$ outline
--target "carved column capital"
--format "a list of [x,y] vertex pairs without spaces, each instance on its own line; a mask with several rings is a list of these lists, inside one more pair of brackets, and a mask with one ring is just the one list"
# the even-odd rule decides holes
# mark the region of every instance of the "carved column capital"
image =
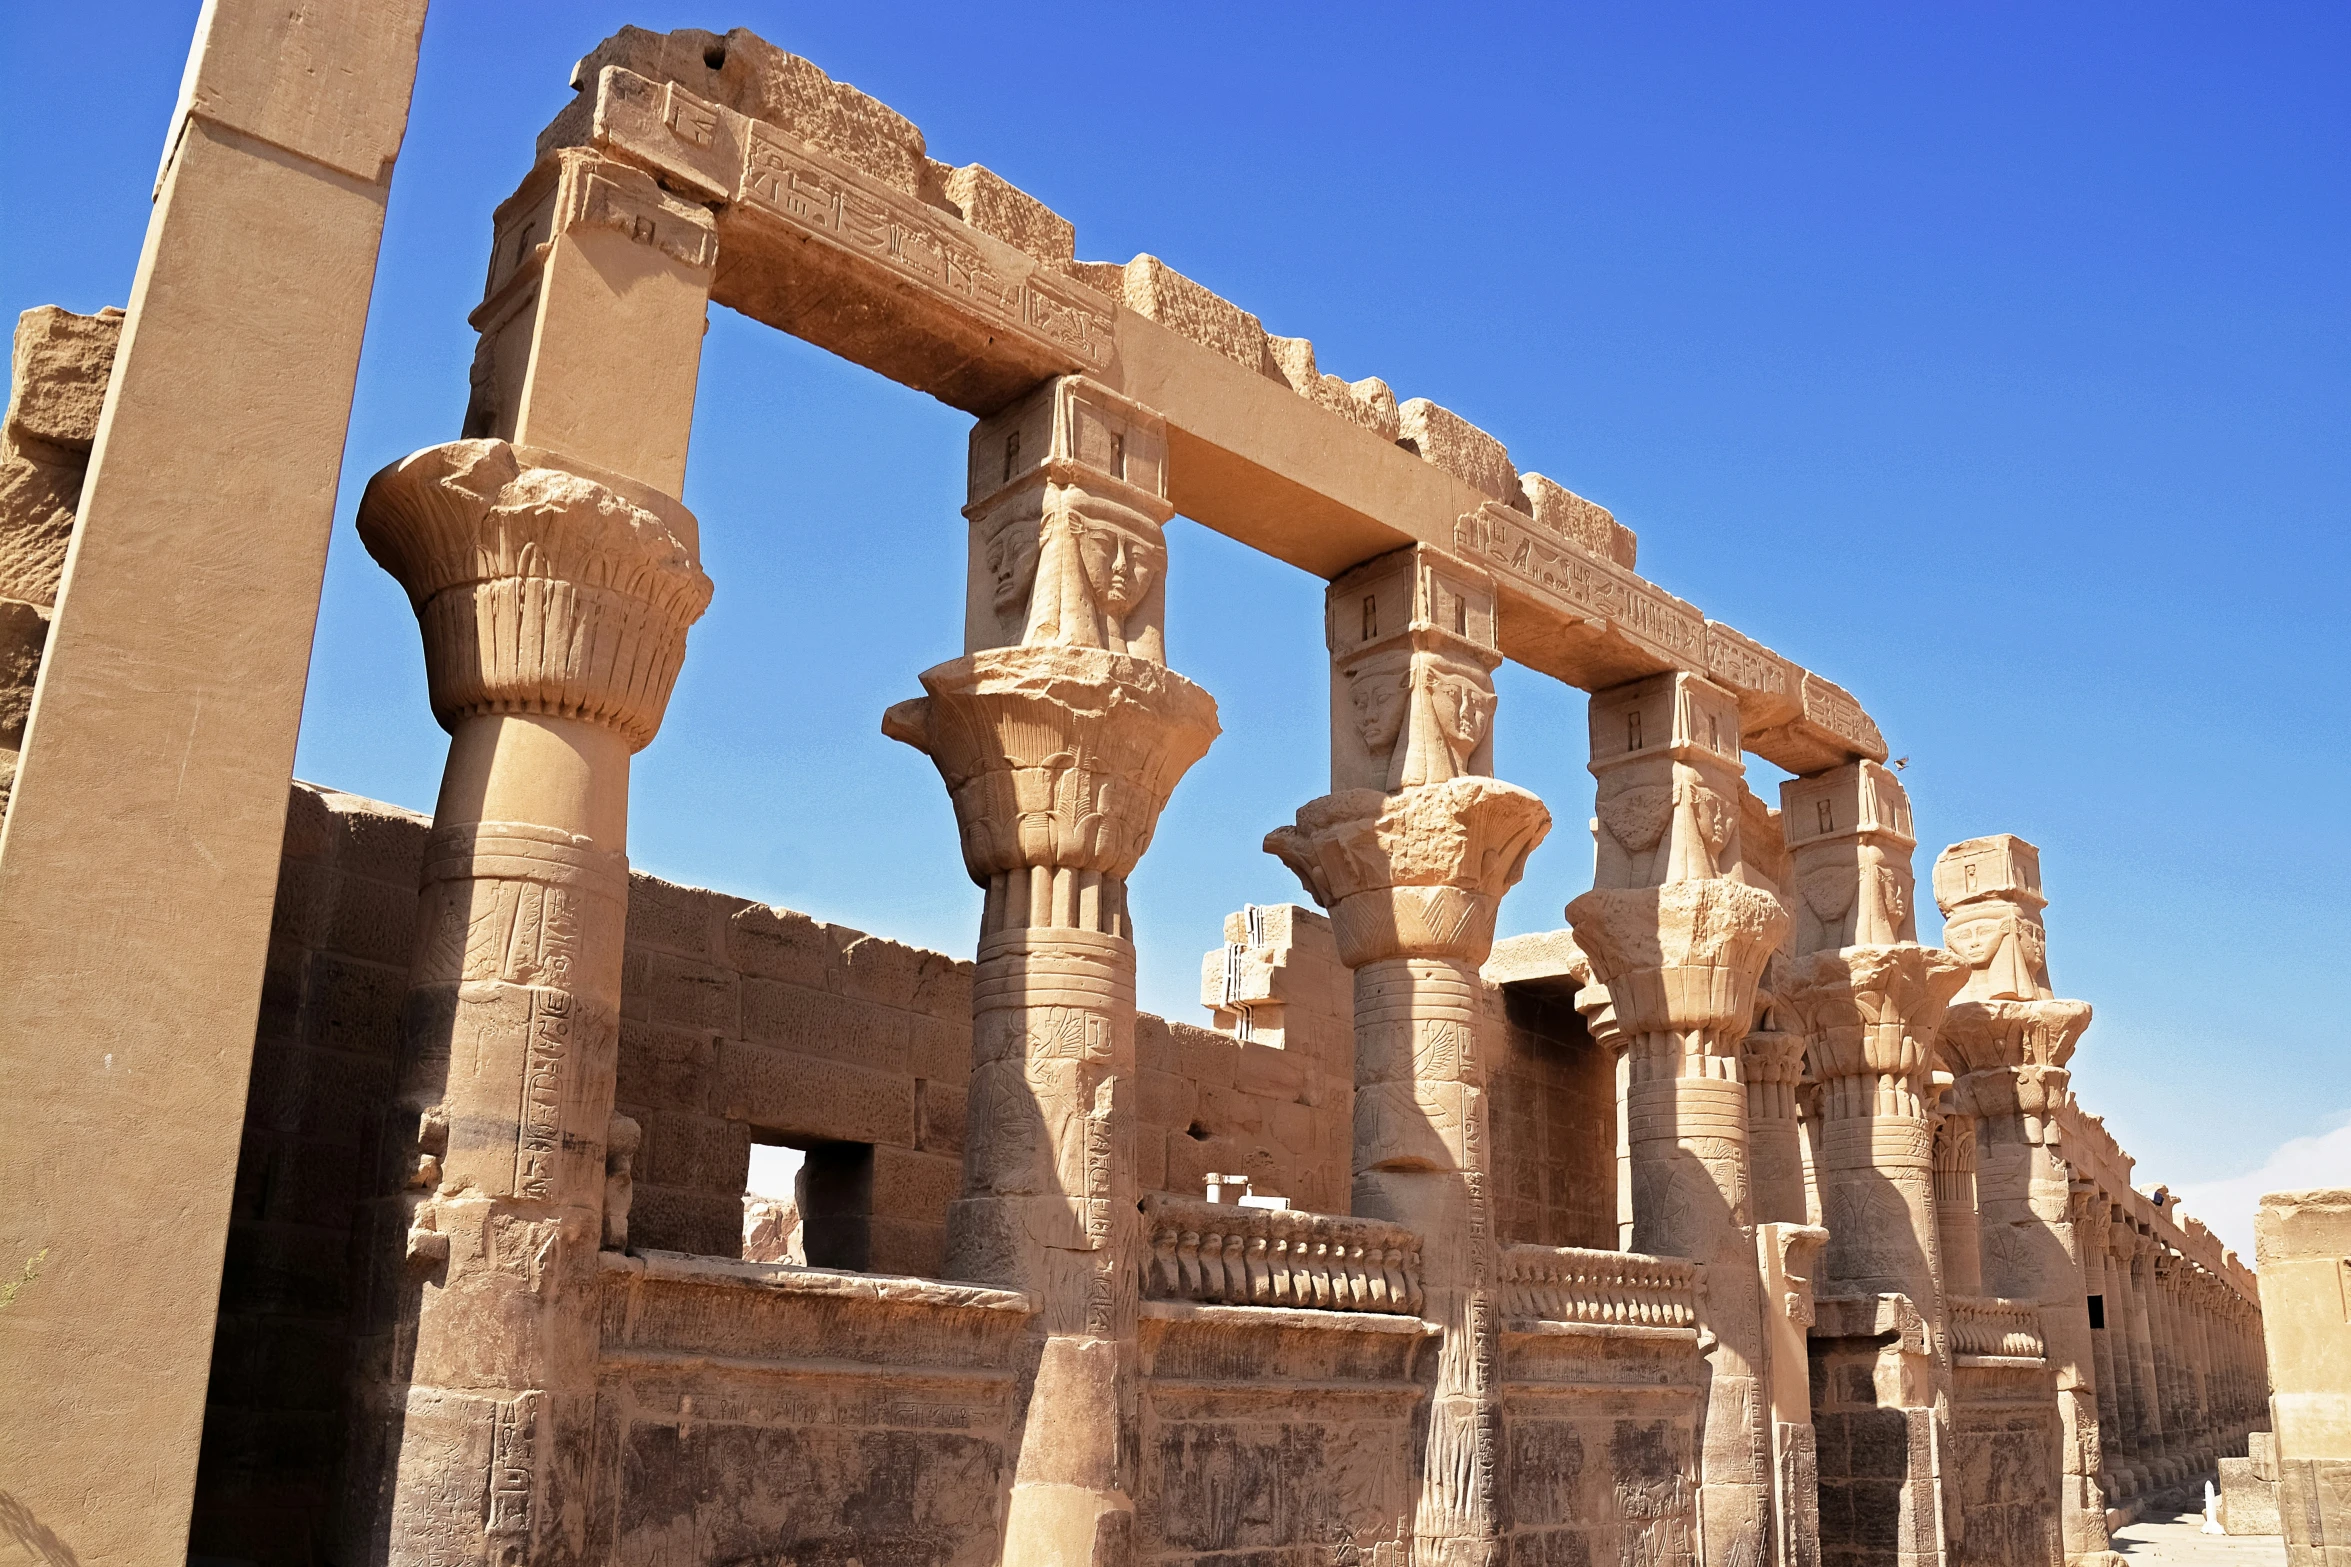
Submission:
[[1499,902],[1523,872],[1527,858],[1549,832],[1550,816],[1540,799],[1524,789],[1488,777],[1464,776],[1394,792],[1347,790],[1311,801],[1299,810],[1295,824],[1269,832],[1263,846],[1298,875],[1318,904],[1330,911],[1341,960],[1353,969],[1392,957],[1447,958],[1475,965],[1489,954]]
[[1125,937],[1124,882],[1148,847],[1159,815],[1179,780],[1219,734],[1214,698],[1164,665],[1098,648],[1032,645],[985,650],[935,667],[920,676],[929,695],[893,705],[883,717],[883,732],[931,756],[951,794],[968,875],[990,893],[982,934],[1035,926],[1076,928]]
[[1806,1023],[1813,1075],[1836,1092],[1837,1084],[1861,1079],[1891,1090],[1905,1103],[1899,1112],[1917,1117],[1935,1059],[1936,1037],[1950,1000],[1966,979],[1966,966],[1947,952],[1910,942],[1886,945],[1852,946],[1811,953],[1792,964],[1784,999]]
[[1805,1037],[1799,1033],[1751,1030],[1740,1044],[1740,1054],[1744,1079],[1749,1083],[1779,1083],[1793,1087],[1801,1084],[1805,1071]]
[[687,631],[708,605],[713,586],[699,566],[696,520],[680,503],[646,486],[500,440],[457,441],[419,451],[374,475],[361,499],[357,527],[368,552],[406,588],[422,627],[433,711],[446,729],[478,713],[516,713],[575,719],[609,727],[639,750],[655,737],[682,661]]
[[1678,1034],[1709,1057],[1732,1059],[1752,1019],[1755,988],[1764,966],[1786,932],[1789,916],[1773,894],[1731,879],[1711,878],[1668,882],[1657,886],[1596,889],[1575,899],[1565,911],[1581,947],[1613,999],[1619,1029],[1627,1036]]

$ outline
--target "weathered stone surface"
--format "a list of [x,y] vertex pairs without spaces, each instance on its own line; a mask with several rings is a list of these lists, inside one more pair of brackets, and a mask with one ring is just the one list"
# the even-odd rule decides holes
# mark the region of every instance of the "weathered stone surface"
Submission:
[[1400,405],[1398,443],[1498,502],[1508,505],[1521,504],[1519,477],[1502,443],[1460,416],[1428,400],[1415,398]]
[[[311,788],[200,835],[248,884],[282,840],[267,947],[245,957],[190,914],[107,983],[179,987],[129,1034],[170,1172],[232,1215],[222,1288],[153,1239],[118,1260],[167,1277],[165,1334],[101,1344],[185,1394],[191,1324],[219,1302],[195,1553],[264,1563],[827,1561],[1280,1567],[2104,1563],[2104,1518],[2234,1461],[2278,1489],[2297,1550],[2335,1548],[2351,1456],[2337,1448],[2343,1193],[2302,1194],[2264,1219],[2271,1365],[2251,1273],[2132,1164],[2070,1091],[2089,1008],[2051,991],[2034,850],[2010,835],[1957,844],[1935,866],[1948,951],[1918,943],[1908,799],[1851,695],[1636,576],[1632,532],[1440,406],[1324,372],[1313,350],[1152,258],[1080,264],[1071,224],[981,165],[946,166],[907,119],[750,34],[629,30],[599,46],[495,229],[465,436],[387,469],[361,502],[361,536],[411,592],[450,752],[437,822]],[[629,753],[652,740],[709,585],[679,493],[711,298],[970,410],[965,647],[882,723],[937,765],[983,910],[971,963],[627,869]],[[1267,842],[1329,910],[1244,905],[1201,970],[1214,1031],[1138,1014],[1127,889],[1177,782],[1218,733],[1214,701],[1168,668],[1167,524],[1180,510],[1328,580],[1331,789]],[[287,276],[283,256],[351,255],[375,218],[406,75],[332,68],[339,47],[405,59],[418,8],[260,10],[220,0],[173,139],[165,208],[233,172],[285,200],[220,203],[277,244],[272,321],[356,343],[349,266]],[[30,315],[0,465],[0,682],[36,669],[113,322]],[[1561,931],[1496,945],[1496,910],[1551,825],[1542,801],[1495,778],[1495,670],[1506,656],[1590,690],[1596,883]],[[165,1061],[139,1042],[259,963],[260,1003],[233,1191],[186,1176],[222,1154],[218,1039]],[[110,429],[158,473],[206,457],[174,497],[235,544],[248,450],[165,443],[118,398]],[[307,516],[327,425],[306,405],[249,434],[304,482],[251,491],[255,516]],[[131,929],[123,912],[18,932],[43,966],[19,1022],[84,984],[88,931]],[[146,400],[242,364],[233,345],[150,318]],[[0,1287],[51,1343],[94,1332],[25,1291],[64,1279],[102,1322],[86,1246]],[[281,756],[297,683],[277,678],[206,711]],[[122,608],[130,526],[93,586],[123,648],[203,691]],[[64,1393],[34,1369],[53,1424],[162,1397],[116,1373]],[[146,1559],[120,1528],[85,1549],[18,1505],[10,1527],[44,1559]],[[61,1096],[41,1032],[20,1060],[69,1132],[116,1074]],[[759,1143],[802,1152],[791,1205],[745,1194]],[[1750,750],[1796,772],[1773,811],[1743,777]],[[57,722],[152,693],[85,689]],[[102,1211],[115,1232],[149,1235],[153,1205]],[[131,821],[192,837],[182,804]],[[0,686],[0,741],[25,716]]]

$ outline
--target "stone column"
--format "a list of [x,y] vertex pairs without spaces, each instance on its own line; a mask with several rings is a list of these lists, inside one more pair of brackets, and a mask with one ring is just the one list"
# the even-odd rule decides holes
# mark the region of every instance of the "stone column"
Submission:
[[1498,905],[1551,825],[1537,797],[1491,777],[1492,669],[1498,664],[1492,584],[1484,574],[1420,545],[1353,568],[1328,589],[1327,639],[1333,656],[1332,793],[1309,803],[1265,841],[1330,913],[1341,959],[1354,971],[1356,1059],[1353,1159],[1353,1212],[1405,1224],[1423,1235],[1424,1314],[1444,1335],[1418,1464],[1413,1561],[1448,1567],[1478,1567],[1507,1560],[1494,1232],[1490,1212],[1491,1159],[1478,970],[1490,949]]
[[1770,1430],[1764,1311],[1757,1271],[1748,1111],[1740,1048],[1754,1017],[1759,976],[1788,929],[1788,914],[1773,893],[1744,881],[1741,843],[1743,768],[1737,705],[1728,692],[1696,676],[1669,673],[1593,694],[1589,716],[1599,833],[1595,889],[1569,904],[1566,915],[1613,1005],[1629,1068],[1626,1112],[1633,1208],[1632,1249],[1706,1263],[1708,1288],[1700,1311],[1710,1370],[1700,1482],[1705,1559],[1731,1561],[1765,1541],[1772,1557],[1801,1532],[1801,1520],[1774,1518],[1771,1456],[1776,1448],[1808,1456],[1812,1432]]
[[1966,982],[1946,1014],[1941,1040],[1952,1072],[1965,1074],[1958,1094],[1979,1117],[1976,1187],[1982,1230],[1983,1288],[1992,1295],[2038,1305],[2047,1355],[2057,1383],[2065,1465],[2060,1490],[2063,1539],[2069,1560],[2107,1551],[2095,1358],[2084,1292],[2070,1173],[2057,1154],[2059,1113],[2066,1103],[2069,1060],[2092,1015],[2087,1003],[2056,999],[2050,986],[2037,847],[2011,834],[1953,844],[1936,857],[1934,892],[1945,917],[1944,945],[1968,964]]
[[1137,1195],[1134,1159],[1135,951],[1125,889],[1174,787],[1218,734],[1214,700],[1165,665],[1165,425],[1152,412],[1078,378],[1060,378],[974,428],[970,449],[972,549],[966,655],[922,673],[926,695],[890,708],[882,729],[930,756],[952,798],[967,872],[985,894],[973,988],[973,1056],[963,1190],[949,1212],[949,1275],[1028,1292],[1039,1306],[1015,1397],[1017,1454],[1000,1558],[1005,1563],[1123,1564],[1132,1560],[1137,1428]]
[[2199,1265],[2190,1260],[2184,1269],[2182,1303],[2195,1401],[2197,1448],[2200,1471],[2215,1472],[2222,1448],[2221,1373],[2210,1328],[2208,1310],[2210,1275]]
[[1891,771],[1865,760],[1782,786],[1782,814],[1802,895],[1789,995],[1790,1006],[1805,1020],[1811,1072],[1822,1088],[1817,1175],[1828,1242],[1821,1270],[1823,1294],[1905,1296],[1928,1326],[1924,1364],[1890,1346],[1879,1376],[1881,1406],[1901,1409],[1910,1432],[1909,1463],[1896,1519],[1855,1520],[1855,1528],[1891,1541],[1904,1560],[1931,1556],[1961,1538],[1965,1519],[1944,1504],[1940,1456],[1949,1446],[1949,1352],[1933,1191],[1930,1109],[1937,1037],[1946,1005],[1968,973],[1958,958],[1918,943],[1909,855],[1914,845],[1907,798]]
[[2162,1490],[2174,1482],[2170,1469],[2167,1424],[2153,1328],[2159,1318],[2150,1297],[2153,1289],[2152,1259],[2156,1244],[2133,1224],[2126,1223],[2127,1235],[2121,1242],[2127,1247],[2132,1345],[2139,1396],[2138,1456],[2145,1490]]
[[[10,1125],[0,1144],[0,1258],[21,1283],[0,1330],[0,1483],[14,1527],[57,1562],[166,1562],[185,1558],[229,1215],[303,698],[352,395],[394,161],[405,130],[424,0],[213,0],[201,10],[95,432],[46,639],[19,583],[0,648],[21,669],[46,642],[45,664],[23,723],[0,853],[0,1066]],[[78,117],[118,114],[94,101]]]
[[1947,1293],[1961,1298],[1984,1295],[1978,1203],[1976,1119],[1962,1090],[1945,1096],[1947,1108],[1933,1119],[1933,1184],[1935,1211]]
[[1803,1225],[1808,1220],[1800,1117],[1805,1041],[1801,1031],[1750,1031],[1739,1050],[1746,1087],[1756,1221]]
[[2098,1418],[2099,1460],[2097,1475],[2105,1502],[2110,1506],[2121,1496],[2122,1425],[2115,1363],[2112,1353],[2115,1302],[2107,1276],[2110,1243],[2106,1231],[2107,1200],[2093,1182],[2073,1184],[2069,1209],[2080,1267],[2081,1289],[2086,1301],[2094,1296],[2099,1302],[2099,1317],[2091,1326],[2090,1339]]
[[2151,1397],[2143,1350],[2141,1317],[2131,1276],[2137,1236],[2118,1203],[2109,1206],[2106,1227],[2109,1295],[2107,1309],[2112,1355],[2117,1371],[2117,1401],[2120,1409],[2125,1495],[2135,1498],[2146,1491],[2153,1477],[2149,1432]]
[[2200,1467],[2191,1370],[2187,1364],[2179,1295],[2179,1275],[2184,1260],[2159,1238],[2151,1259],[2152,1289],[2150,1295],[2151,1328],[2157,1350],[2157,1375],[2162,1397],[2169,1479],[2172,1484],[2186,1483]]
[[496,440],[430,447],[378,474],[361,500],[359,531],[371,554],[406,587],[422,626],[433,712],[453,737],[426,858],[390,1151],[403,1178],[374,1212],[380,1261],[370,1288],[346,1553],[352,1561],[557,1563],[592,1559],[586,1518],[599,1334],[599,1272],[628,882],[625,853],[630,755],[653,740],[683,656],[687,631],[710,599],[692,515],[655,488]]

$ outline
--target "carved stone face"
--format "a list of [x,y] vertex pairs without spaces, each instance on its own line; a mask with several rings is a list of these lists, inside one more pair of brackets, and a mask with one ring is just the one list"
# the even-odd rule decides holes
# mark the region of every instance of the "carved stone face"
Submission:
[[992,581],[992,606],[999,616],[1015,616],[1027,608],[1038,560],[1038,538],[1036,528],[1017,512],[990,537],[985,553],[985,565]]
[[1458,759],[1465,761],[1484,740],[1496,705],[1496,697],[1477,682],[1463,675],[1435,672],[1426,678],[1431,707],[1446,744]]
[[1122,623],[1143,601],[1165,567],[1165,545],[1139,529],[1102,514],[1110,509],[1096,504],[1081,510],[1073,507],[1069,514],[1071,528],[1077,535],[1080,559],[1092,595],[1107,617]]
[[1358,668],[1352,675],[1348,694],[1356,715],[1357,730],[1369,755],[1377,759],[1389,757],[1400,733],[1407,710],[1409,672],[1385,661]]
[[1989,961],[2010,924],[2009,918],[2000,914],[1964,919],[1947,920],[1942,944],[1973,968],[1982,968]]

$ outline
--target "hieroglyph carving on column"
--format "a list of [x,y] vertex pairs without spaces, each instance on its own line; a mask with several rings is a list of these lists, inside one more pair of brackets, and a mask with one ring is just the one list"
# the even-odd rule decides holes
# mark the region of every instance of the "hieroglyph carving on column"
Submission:
[[1812,1276],[1818,1255],[1829,1237],[1823,1228],[1790,1223],[1764,1222],[1756,1225],[1764,1300],[1765,1376],[1772,1426],[1774,1513],[1779,1522],[1774,1567],[1816,1567],[1820,1560],[1817,1446],[1810,1401],[1808,1331],[1816,1318]]
[[930,756],[952,797],[967,874],[986,892],[973,989],[973,1052],[963,1190],[949,1212],[948,1273],[1031,1293],[1037,1304],[1016,1425],[1018,1447],[1000,1560],[1123,1565],[1132,1558],[1138,1401],[1136,1280],[1141,1252],[1134,1164],[1135,960],[1125,887],[1175,786],[1218,734],[1214,699],[1164,666],[1164,429],[1154,414],[1076,378],[1062,378],[975,429],[971,442],[971,573],[966,655],[922,673],[926,695],[890,708],[883,731]]
[[[691,514],[658,491],[491,439],[427,448],[376,475],[360,502],[359,532],[370,553],[405,586],[421,622],[433,712],[457,738],[424,867],[387,1174],[375,1217],[377,1274],[359,1360],[364,1404],[349,1520],[358,1557],[379,1562],[569,1562],[589,1557],[585,1495],[598,1351],[596,1254],[609,1233],[625,1239],[625,1215],[607,1213],[614,1129],[633,1130],[612,1112],[627,868],[622,846],[628,753],[653,739],[682,660],[687,630],[711,598]],[[543,731],[586,782],[549,791],[512,780],[534,765],[500,725]],[[567,810],[550,800],[617,799],[619,808]]]
[[1729,692],[1694,676],[1665,674],[1595,694],[1590,705],[1591,768],[1597,780],[1596,886],[1565,911],[1596,980],[1605,987],[1626,1060],[1625,1103],[1633,1250],[1703,1261],[1710,1280],[1701,1318],[1711,1365],[1700,1481],[1707,1559],[1737,1560],[1767,1540],[1775,1557],[1807,1547],[1807,1517],[1787,1515],[1775,1502],[1777,1464],[1765,1375],[1770,1360],[1757,1260],[1746,1083],[1740,1050],[1756,1014],[1759,978],[1789,929],[1789,915],[1773,891],[1746,880],[1742,754],[1737,703]]
[[1355,972],[1356,1084],[1353,1142],[1354,1212],[1402,1224],[1423,1235],[1424,1315],[1443,1332],[1410,1529],[1415,1560],[1465,1567],[1502,1560],[1509,1530],[1503,1507],[1497,1249],[1491,1218],[1491,1160],[1478,966],[1489,954],[1499,904],[1550,827],[1549,813],[1532,793],[1489,777],[1495,665],[1493,585],[1484,574],[1418,545],[1358,566],[1333,582],[1326,596],[1326,636],[1333,659],[1332,720],[1333,792],[1308,804],[1264,841],[1330,914],[1341,959]]

